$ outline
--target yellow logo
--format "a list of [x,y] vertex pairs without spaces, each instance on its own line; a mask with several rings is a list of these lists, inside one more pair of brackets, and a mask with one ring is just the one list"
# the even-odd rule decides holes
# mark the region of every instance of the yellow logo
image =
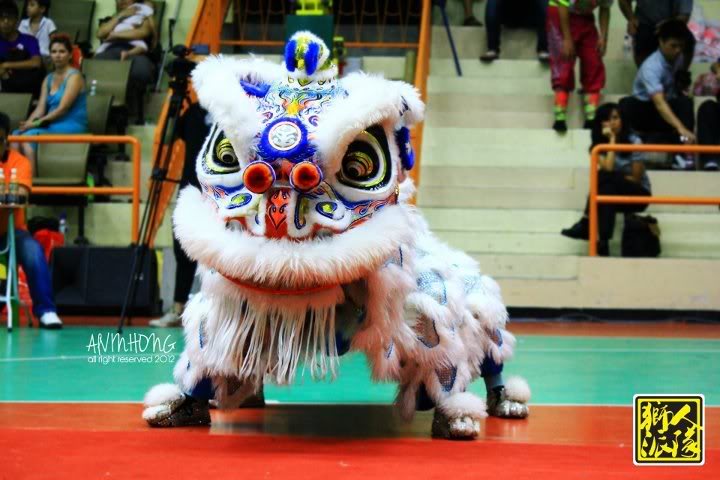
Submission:
[[635,395],[633,405],[635,439],[633,448],[635,465],[679,465],[698,466],[704,464],[704,395]]

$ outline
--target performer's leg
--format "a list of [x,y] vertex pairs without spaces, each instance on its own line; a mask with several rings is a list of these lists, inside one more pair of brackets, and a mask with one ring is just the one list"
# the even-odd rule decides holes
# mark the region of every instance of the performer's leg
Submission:
[[483,362],[481,369],[487,392],[487,412],[489,415],[503,418],[526,418],[529,414],[527,403],[529,399],[529,389],[525,381],[516,377],[511,377],[506,385],[502,375],[503,367],[503,363],[497,363],[489,354]]

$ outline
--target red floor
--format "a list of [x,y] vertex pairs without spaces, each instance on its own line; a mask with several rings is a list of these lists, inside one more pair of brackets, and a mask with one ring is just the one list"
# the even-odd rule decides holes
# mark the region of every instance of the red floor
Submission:
[[534,479],[720,479],[720,408],[707,408],[706,463],[704,467],[635,467],[632,462],[632,409],[624,407],[534,407],[528,421],[486,420],[481,441],[453,442],[429,439],[430,415],[421,414],[410,424],[399,423],[388,406],[276,406],[261,410],[239,410],[228,413],[213,412],[213,428],[159,430],[147,428],[140,418],[140,404],[0,404],[0,479],[75,479],[108,478],[135,479],[206,479],[301,479],[444,478],[483,478]]

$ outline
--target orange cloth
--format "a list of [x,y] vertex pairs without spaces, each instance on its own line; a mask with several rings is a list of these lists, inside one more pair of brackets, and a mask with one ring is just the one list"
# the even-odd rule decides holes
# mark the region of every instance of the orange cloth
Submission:
[[[30,160],[15,150],[9,149],[8,154],[7,161],[0,163],[3,169],[6,187],[9,183],[11,178],[11,169],[16,168],[17,180],[18,184],[25,187],[29,192],[32,188],[32,169]],[[15,211],[14,221],[15,229],[27,229],[25,218],[25,209],[23,208]],[[5,235],[7,232],[9,210],[5,209],[0,209],[0,236]]]

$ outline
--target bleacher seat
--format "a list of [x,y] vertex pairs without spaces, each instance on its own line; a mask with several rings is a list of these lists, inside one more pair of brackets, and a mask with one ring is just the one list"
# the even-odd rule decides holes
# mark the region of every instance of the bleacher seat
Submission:
[[[90,145],[86,143],[73,144],[41,143],[38,147],[33,184],[37,186],[86,186],[87,179],[88,159]],[[78,234],[78,242],[85,243],[85,209],[88,204],[88,196],[48,196],[31,194],[30,203],[36,205],[75,206],[79,208],[78,217],[79,221]]]
[[92,20],[94,16],[95,4],[95,0],[64,0],[61,2],[54,2],[51,11],[51,17],[60,31],[74,36],[75,43],[83,43],[90,42],[90,36],[92,29]]
[[87,159],[90,145],[86,143],[72,144],[48,143],[40,143],[38,147],[34,181],[34,185],[84,185],[86,181]]
[[128,86],[131,62],[125,61],[87,59],[83,61],[82,70],[89,89],[94,79],[97,83],[97,93],[99,94],[112,96],[113,100],[112,107],[120,107],[126,105],[126,94]]
[[96,95],[87,97],[87,106],[88,124],[90,132],[95,135],[102,135],[106,134],[110,110],[113,99],[112,95],[96,94]]
[[11,131],[17,129],[21,121],[27,118],[31,104],[32,98],[32,94],[18,93],[0,93],[0,111],[1,111],[10,117],[10,125]]

